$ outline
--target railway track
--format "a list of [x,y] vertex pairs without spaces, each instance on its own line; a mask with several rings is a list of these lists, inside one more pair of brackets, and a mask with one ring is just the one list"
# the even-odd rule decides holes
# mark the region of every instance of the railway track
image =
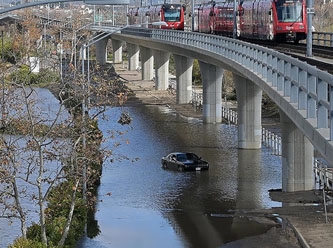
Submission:
[[316,67],[333,75],[333,49],[332,47],[313,45],[312,47],[312,51],[313,57],[306,57],[307,49],[306,44],[302,44],[282,43],[276,43],[260,42],[256,44],[270,48],[298,59]]

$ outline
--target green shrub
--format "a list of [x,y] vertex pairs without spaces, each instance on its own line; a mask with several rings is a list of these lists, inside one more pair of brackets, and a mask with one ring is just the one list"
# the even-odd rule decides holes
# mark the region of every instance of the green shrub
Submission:
[[21,84],[28,85],[35,84],[37,80],[37,75],[31,72],[30,68],[26,65],[22,65],[19,69],[13,72],[10,76],[10,80],[13,82],[19,83]]
[[10,81],[15,82],[26,85],[36,85],[34,84],[42,85],[40,84],[46,85],[50,83],[54,83],[58,81],[59,78],[56,73],[48,69],[41,69],[39,73],[33,73],[30,69],[30,67],[26,65],[22,65],[21,67],[10,75]]
[[196,58],[193,63],[192,76],[192,81],[194,84],[195,85],[202,85],[201,74],[198,60]]
[[5,37],[4,38],[4,39],[0,41],[1,45],[0,46],[0,55],[3,60],[12,64],[16,64],[17,60],[21,59],[21,56],[19,52],[14,52],[12,43],[14,43],[9,38]]
[[[45,212],[47,213],[47,235],[50,241],[54,243],[59,242],[67,219],[70,207],[71,202],[72,190],[73,186],[68,181],[64,181],[52,190],[49,196],[48,201],[48,207]],[[67,238],[65,244],[70,246],[74,246],[77,240],[81,237],[83,233],[86,220],[87,212],[87,208],[83,199],[79,192],[77,192],[77,196],[75,204],[75,208],[71,224],[69,233]]]
[[51,244],[49,244],[47,245],[35,240],[26,239],[22,238],[17,238],[13,244],[8,247],[11,248],[56,248],[56,246],[54,246]]
[[59,77],[57,73],[48,69],[41,69],[39,73],[35,74],[37,75],[37,84],[39,85],[43,85],[53,83],[55,83],[59,81]]

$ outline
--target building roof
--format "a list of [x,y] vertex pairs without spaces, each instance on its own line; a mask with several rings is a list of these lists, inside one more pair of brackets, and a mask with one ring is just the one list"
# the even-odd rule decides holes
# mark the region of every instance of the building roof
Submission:
[[23,19],[17,15],[11,14],[3,14],[5,15],[0,15],[0,25],[15,23],[15,22],[20,21]]

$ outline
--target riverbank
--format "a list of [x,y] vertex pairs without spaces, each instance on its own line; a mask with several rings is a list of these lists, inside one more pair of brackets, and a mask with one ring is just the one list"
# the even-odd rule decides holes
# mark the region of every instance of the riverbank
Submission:
[[[283,193],[277,190],[273,190],[270,194],[272,200],[277,201],[282,203],[282,207],[269,209],[262,209],[241,213],[237,213],[237,215],[253,218],[261,222],[264,220],[271,219],[280,224],[272,228],[266,233],[262,235],[250,237],[227,244],[223,246],[228,248],[237,247],[329,247],[333,242],[333,224],[329,221],[333,218],[331,208],[328,208],[328,223],[326,223],[326,217],[321,192],[317,191],[312,191],[289,193]],[[155,90],[154,81],[145,81],[141,80],[141,73],[136,71],[130,72],[120,67],[116,67],[117,74],[123,79],[125,83],[133,92],[134,96],[129,98],[125,105],[132,106],[136,104],[159,105],[167,106],[184,116],[201,119],[202,115],[201,111],[195,111],[193,107],[189,104],[176,105],[175,95],[168,91],[160,91]]]

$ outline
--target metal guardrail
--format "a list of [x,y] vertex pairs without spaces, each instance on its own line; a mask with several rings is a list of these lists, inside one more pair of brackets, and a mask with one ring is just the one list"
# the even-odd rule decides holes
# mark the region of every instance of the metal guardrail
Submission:
[[326,162],[321,159],[315,159],[314,164],[314,170],[315,178],[315,182],[318,183],[320,189],[321,188],[326,189],[333,190],[333,168],[330,168],[328,167]]
[[229,123],[229,124],[232,123],[236,125],[238,124],[238,117],[237,112],[229,108],[228,103],[225,101],[226,106],[223,106],[222,104],[222,118],[226,119]]
[[190,102],[196,111],[202,111],[203,105],[203,94],[200,92],[196,92],[195,88],[193,91],[192,89],[192,93],[191,100]]
[[[282,154],[282,140],[280,136],[269,130],[265,128],[262,128],[262,131],[261,140],[263,144],[264,145],[272,150],[273,154],[276,155],[281,156]],[[237,125],[238,121],[238,119],[237,112],[229,108],[227,102],[225,102],[225,106],[222,105],[222,118],[226,119],[228,122]]]
[[[271,148],[272,151],[274,155],[282,156],[282,140],[280,136],[269,130],[265,128],[262,128],[262,134],[261,138],[262,142],[266,147]],[[222,104],[222,118],[226,120],[229,124],[230,125],[231,123],[237,125],[238,123],[238,117],[237,112],[230,108],[228,102],[225,100]],[[192,106],[196,109],[194,110],[199,110],[200,106],[202,107],[202,93],[199,93],[193,90],[192,95],[192,102],[191,100]]]
[[282,140],[280,136],[269,130],[265,128],[262,128],[262,143],[267,147],[271,148],[271,151],[272,149],[274,155],[282,156]]
[[[315,182],[319,187],[328,190],[333,190],[333,168],[329,168],[325,160],[319,158],[315,158],[314,161],[314,166],[313,166],[315,178]],[[262,128],[262,141],[263,145],[264,145],[272,150],[274,155],[282,156],[282,141],[281,137],[268,129]],[[226,119],[230,123],[237,125],[237,114],[235,110],[229,109],[226,102],[226,106],[222,106],[222,117]]]

